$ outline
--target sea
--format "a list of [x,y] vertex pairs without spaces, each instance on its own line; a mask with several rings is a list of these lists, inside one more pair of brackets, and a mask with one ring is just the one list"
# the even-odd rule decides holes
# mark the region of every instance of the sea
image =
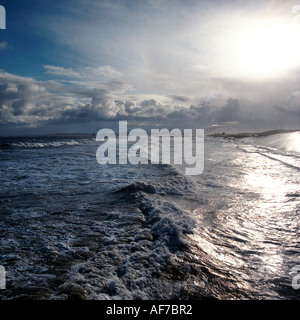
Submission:
[[235,136],[204,136],[204,169],[202,175],[186,176],[184,165],[164,164],[98,164],[95,154],[100,143],[87,134],[26,137],[0,138],[0,264],[5,270],[5,287],[0,290],[0,300],[201,300],[205,299],[232,300],[292,300],[300,298],[300,280],[295,271],[300,272],[300,132],[285,132],[263,135]]

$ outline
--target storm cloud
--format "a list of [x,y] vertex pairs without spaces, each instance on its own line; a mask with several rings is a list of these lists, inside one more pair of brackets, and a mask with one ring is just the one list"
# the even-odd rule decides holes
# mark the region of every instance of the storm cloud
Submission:
[[[295,126],[300,117],[300,91],[290,91],[289,87],[279,93],[283,100],[276,99],[276,91],[277,85],[268,89],[275,94],[267,99],[262,99],[256,84],[246,83],[233,84],[225,79],[213,94],[209,91],[207,96],[198,97],[182,95],[139,94],[135,92],[133,86],[124,80],[123,74],[107,66],[97,68],[93,72],[88,68],[77,70],[61,67],[45,66],[46,71],[57,78],[51,80],[43,81],[28,77],[17,76],[6,72],[0,72],[0,114],[1,132],[5,134],[15,127],[33,128],[51,131],[50,126],[59,125],[78,125],[83,130],[89,131],[89,123],[93,123],[94,127],[110,121],[127,120],[137,125],[146,124],[153,127],[159,125],[171,127],[189,126],[201,128],[210,128],[214,126],[223,126],[232,125],[240,127],[269,126]],[[247,99],[246,95],[241,93],[245,85],[252,99]],[[269,112],[262,114],[260,105],[265,101],[263,109]]]

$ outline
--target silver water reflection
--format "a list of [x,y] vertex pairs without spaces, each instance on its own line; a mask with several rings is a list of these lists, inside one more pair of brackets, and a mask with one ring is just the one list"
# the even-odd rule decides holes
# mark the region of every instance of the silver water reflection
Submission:
[[193,210],[198,223],[197,232],[191,237],[198,243],[194,253],[201,254],[203,260],[210,271],[226,281],[233,292],[243,290],[245,297],[276,298],[274,299],[299,297],[299,293],[291,288],[291,270],[295,265],[300,264],[299,227],[300,204],[299,169],[299,133],[275,135],[271,137],[213,141],[209,139],[206,144],[206,157],[204,174],[197,178],[198,196],[208,200]]

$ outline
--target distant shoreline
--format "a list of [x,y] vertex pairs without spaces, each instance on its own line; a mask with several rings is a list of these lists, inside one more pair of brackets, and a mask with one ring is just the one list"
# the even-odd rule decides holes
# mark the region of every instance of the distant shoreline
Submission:
[[[232,133],[228,133],[222,132],[224,133],[205,134],[205,136],[209,137],[232,138],[238,138],[255,137],[266,136],[284,133],[300,132],[300,129],[288,130],[284,129],[281,129],[277,130],[273,130],[261,132],[250,132]],[[22,135],[10,136],[0,136],[0,139],[23,138],[29,139],[34,138],[52,138],[56,137],[61,138],[67,137],[65,138],[78,137],[96,138],[96,133],[45,133],[47,134],[26,135],[20,136]],[[150,132],[148,133],[147,131],[147,134],[151,134]],[[115,135],[118,136],[118,134]]]
[[300,130],[300,129],[292,130],[278,129],[280,130],[273,130],[255,133],[254,132],[250,133],[228,133],[230,134],[224,133],[217,133],[208,135],[208,136],[213,137],[233,138],[238,138],[255,137],[266,136],[284,133],[299,132]]

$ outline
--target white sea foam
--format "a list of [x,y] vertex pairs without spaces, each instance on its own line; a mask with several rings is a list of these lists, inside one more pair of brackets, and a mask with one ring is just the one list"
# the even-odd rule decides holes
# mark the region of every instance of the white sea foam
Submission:
[[299,257],[298,228],[300,201],[299,193],[298,174],[295,168],[265,155],[292,156],[280,151],[280,141],[269,141],[269,136],[264,145],[258,138],[233,139],[229,142],[218,139],[210,139],[206,145],[205,169],[202,175],[195,177],[186,177],[182,168],[169,165],[110,166],[106,165],[99,167],[93,155],[98,144],[79,143],[73,146],[63,145],[59,148],[34,148],[27,153],[21,148],[2,149],[1,163],[1,185],[3,192],[1,199],[0,242],[1,251],[0,264],[6,267],[7,275],[6,291],[0,290],[1,299],[198,299],[205,298],[238,299],[242,298],[279,299],[297,295],[287,287],[289,272]]
[[21,142],[11,143],[11,146],[15,147],[30,148],[36,148],[55,147],[78,145],[79,144],[78,141],[74,140],[64,140],[62,141],[56,141],[38,142]]

